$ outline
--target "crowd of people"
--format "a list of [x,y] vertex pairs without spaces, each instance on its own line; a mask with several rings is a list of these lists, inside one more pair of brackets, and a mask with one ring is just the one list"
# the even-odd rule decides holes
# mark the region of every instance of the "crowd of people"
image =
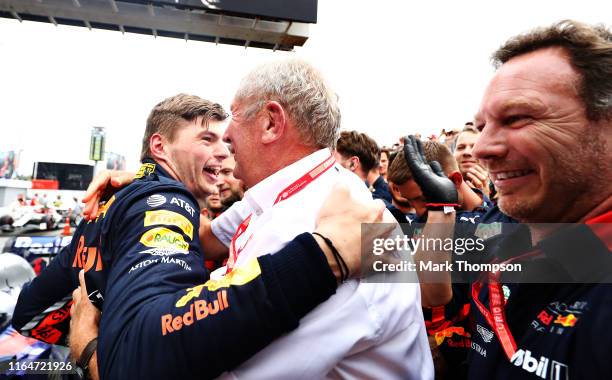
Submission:
[[[68,344],[79,367],[93,378],[388,379],[612,378],[612,334],[607,326],[612,317],[612,238],[611,134],[612,122],[612,32],[605,27],[565,21],[511,38],[493,56],[496,72],[485,92],[473,121],[445,128],[439,136],[422,137],[408,127],[397,143],[382,147],[364,132],[340,130],[340,110],[335,93],[314,66],[299,60],[272,62],[254,69],[240,83],[231,106],[231,117],[220,105],[194,95],[178,94],[154,106],[146,122],[139,173],[105,172],[95,178],[86,197],[86,221],[78,226],[72,242],[20,295],[12,325],[23,334],[54,344]],[[479,263],[524,263],[527,269],[513,278],[498,272],[460,274],[450,271],[431,279],[420,269],[418,282],[370,282],[369,256],[362,253],[361,242],[383,237],[400,228],[405,236],[484,238],[484,253],[470,259]],[[455,263],[460,257],[452,249],[438,248],[434,252],[418,251],[413,262]],[[598,262],[597,270],[576,275],[577,262]],[[362,223],[375,223],[386,228],[361,230]],[[561,272],[565,281],[554,281]]]

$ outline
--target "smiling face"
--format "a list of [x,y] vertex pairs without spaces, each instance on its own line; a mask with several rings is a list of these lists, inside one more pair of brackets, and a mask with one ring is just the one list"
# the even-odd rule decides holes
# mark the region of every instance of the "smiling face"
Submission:
[[221,167],[221,162],[229,155],[229,151],[221,139],[225,126],[225,122],[211,120],[206,124],[201,123],[203,118],[199,117],[191,122],[185,122],[185,125],[175,132],[174,139],[170,142],[166,142],[164,148],[168,157],[168,163],[178,180],[185,185],[203,206],[208,195],[217,191],[218,174]]
[[465,131],[458,135],[455,149],[453,154],[458,164],[460,171],[464,176],[469,168],[474,166],[478,163],[472,152],[474,146],[478,138],[478,134],[469,131]]
[[380,160],[380,175],[385,176],[386,176],[388,169],[388,164],[389,160],[388,153],[385,151],[381,151]]
[[224,160],[223,160],[218,179],[218,185],[221,202],[228,207],[235,202],[241,200],[244,194],[244,188],[242,183],[243,182],[234,177],[234,170],[236,163],[233,156],[230,156]]
[[581,211],[576,209],[584,206],[585,198],[599,180],[598,167],[606,156],[601,127],[587,121],[584,105],[577,95],[579,75],[571,65],[564,51],[560,48],[546,48],[515,57],[501,66],[485,92],[475,124],[482,131],[472,153],[487,169],[499,193],[499,207],[508,215],[524,222],[553,222],[576,221]]
[[217,190],[206,198],[206,208],[214,213],[220,212],[223,208],[223,206],[220,198],[219,191]]

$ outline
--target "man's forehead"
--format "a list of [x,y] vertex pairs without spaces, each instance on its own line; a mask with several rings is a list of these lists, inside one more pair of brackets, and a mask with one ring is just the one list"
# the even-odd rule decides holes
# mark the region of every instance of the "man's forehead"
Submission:
[[222,135],[224,132],[227,126],[229,117],[228,119],[222,120],[223,121],[217,120],[210,120],[206,123],[201,124],[203,129],[211,133],[218,134]]
[[245,101],[242,100],[237,98],[234,98],[231,103],[230,106],[230,110],[232,114],[239,113],[244,107]]
[[539,108],[543,106],[542,95],[569,94],[577,95],[577,83],[578,73],[571,65],[567,54],[561,47],[553,47],[538,50],[515,57],[502,65],[491,80],[485,91],[479,110],[475,117],[476,120],[481,120],[485,117],[487,112],[494,111],[501,113],[513,108]]
[[475,133],[470,131],[464,131],[459,134],[457,138],[457,146],[461,143],[470,142],[472,142],[476,140],[478,136],[479,135]]

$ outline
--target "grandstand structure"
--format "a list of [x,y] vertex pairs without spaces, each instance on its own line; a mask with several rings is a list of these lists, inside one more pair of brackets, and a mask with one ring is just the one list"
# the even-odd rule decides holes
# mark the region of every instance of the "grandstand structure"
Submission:
[[146,0],[0,0],[0,17],[26,21],[44,22],[56,25],[68,25],[96,29],[110,30],[125,33],[135,33],[149,35],[156,37],[166,37],[248,47],[290,51],[296,46],[303,46],[307,40],[309,24],[316,23],[317,9],[317,0],[164,0],[157,1]]

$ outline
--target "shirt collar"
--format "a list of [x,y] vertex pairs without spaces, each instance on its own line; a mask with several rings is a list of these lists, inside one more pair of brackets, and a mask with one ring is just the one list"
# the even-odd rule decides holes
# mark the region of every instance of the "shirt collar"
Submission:
[[141,167],[133,179],[140,180],[145,180],[156,179],[159,177],[165,177],[170,179],[174,179],[154,160],[149,158],[142,159]]
[[244,199],[249,204],[256,215],[260,214],[265,210],[272,207],[279,193],[295,181],[330,157],[331,153],[330,148],[324,148],[313,153],[283,168],[264,179],[245,192]]

